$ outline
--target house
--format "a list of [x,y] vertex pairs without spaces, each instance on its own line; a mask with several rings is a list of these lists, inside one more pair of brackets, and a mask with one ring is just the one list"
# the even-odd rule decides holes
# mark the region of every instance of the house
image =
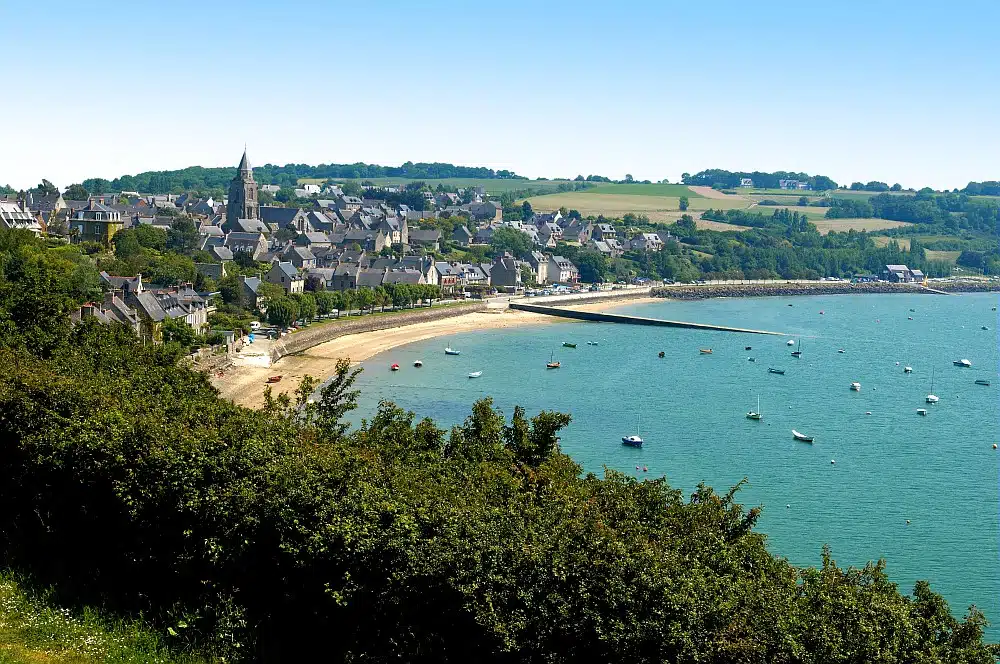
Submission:
[[408,243],[411,247],[419,247],[431,251],[436,252],[440,250],[440,242],[441,234],[440,230],[434,229],[422,230],[424,229],[416,229],[409,232]]
[[659,251],[663,249],[664,243],[658,234],[654,233],[639,233],[627,242],[627,248],[631,250],[650,251]]
[[498,203],[489,201],[480,203],[474,203],[469,206],[469,212],[472,219],[478,222],[498,223],[503,221],[502,206]]
[[222,263],[197,263],[196,261],[195,266],[197,272],[216,281],[217,282],[223,279],[226,275],[225,265]]
[[269,227],[281,229],[284,228],[289,228],[298,232],[303,233],[314,230],[309,223],[307,214],[301,208],[290,208],[267,206],[260,206],[260,220]]
[[395,246],[408,244],[408,227],[405,217],[401,219],[397,217],[385,217],[378,226],[378,230],[385,234],[388,239],[389,244]]
[[753,180],[750,178],[741,178],[740,187],[743,188],[753,188],[754,186]]
[[230,261],[234,260],[235,256],[230,248],[223,245],[212,245],[209,250],[209,253],[217,260],[221,262]]
[[575,265],[567,259],[561,256],[551,256],[548,262],[547,282],[552,283],[576,283],[579,279],[579,272]]
[[587,246],[598,251],[604,255],[610,258],[620,257],[624,253],[624,249],[620,243],[614,239],[609,239],[605,241],[591,239]]
[[248,309],[255,310],[258,308],[258,291],[261,284],[261,278],[241,276],[242,292],[242,296],[244,304]]
[[557,242],[563,239],[563,229],[554,222],[548,221],[536,225],[539,237],[545,246],[556,246]]
[[317,267],[317,261],[315,256],[308,247],[291,245],[283,252],[282,257],[285,260],[292,263],[297,269],[306,270]]
[[439,286],[445,291],[449,292],[454,291],[456,287],[460,285],[462,271],[458,263],[438,262],[435,265],[435,269],[439,277]]
[[0,228],[28,230],[38,237],[42,232],[42,227],[34,215],[17,203],[9,202],[0,202]]
[[489,244],[496,227],[492,225],[487,225],[477,229],[474,238],[474,244]]
[[307,196],[318,195],[321,191],[320,186],[315,184],[304,184],[302,188],[306,192]]
[[535,274],[535,283],[542,286],[548,282],[549,256],[538,251],[532,251],[526,262]]
[[339,222],[335,215],[318,210],[312,210],[306,216],[306,222],[311,228],[313,232],[320,232],[325,233],[333,231]]
[[452,234],[452,242],[463,247],[467,247],[473,243],[474,236],[464,224],[455,228]]
[[296,245],[307,247],[314,252],[319,249],[328,249],[332,247],[331,239],[323,232],[318,232],[314,231],[301,234],[295,240]]
[[912,270],[905,265],[886,265],[883,271],[883,278],[888,281],[894,283],[911,283],[921,281],[925,278],[923,272],[919,270]]
[[347,215],[351,215],[362,207],[363,203],[361,199],[354,196],[341,195],[336,197],[335,201],[336,209]]
[[259,185],[260,191],[270,193],[272,196],[276,194],[280,191],[280,186],[271,184]]
[[103,324],[119,323],[130,328],[137,334],[141,334],[141,322],[138,314],[135,309],[127,305],[117,292],[105,292],[103,302],[88,302],[70,314],[71,323],[75,325],[87,319],[94,319]]
[[914,282],[924,282],[926,279],[926,277],[922,271],[917,269],[911,269],[910,272]]
[[335,285],[335,280],[336,268],[331,268],[317,267],[309,270],[304,276],[306,283],[306,289],[315,291],[324,290],[336,290]]
[[402,257],[399,261],[397,267],[416,270],[420,272],[423,276],[423,283],[437,285],[439,284],[440,278],[432,258],[428,256],[418,256],[412,255]]
[[403,268],[386,270],[383,276],[382,284],[401,284],[416,285],[425,283],[423,274],[418,270]]
[[230,250],[234,256],[241,253],[248,255],[255,260],[259,259],[268,251],[268,244],[264,234],[260,233],[235,232],[231,232],[226,236],[224,246]]
[[577,242],[582,245],[586,244],[591,240],[594,228],[594,224],[592,222],[579,219],[570,219],[563,227],[563,236],[566,242]]
[[779,188],[783,190],[805,190],[809,189],[809,184],[798,180],[788,179],[781,179],[779,182]]
[[600,223],[595,225],[591,234],[592,239],[602,241],[609,239],[617,239],[617,234],[615,229],[612,224],[604,223]]
[[223,223],[221,227],[224,232],[255,233],[260,233],[266,235],[271,232],[271,228],[260,219],[236,218]]
[[334,275],[326,281],[328,290],[347,290],[356,288],[358,276],[362,268],[359,263],[344,263],[334,268]]
[[271,268],[267,273],[264,278],[267,282],[276,284],[282,287],[288,295],[304,292],[304,279],[291,262],[278,261],[271,264]]
[[501,256],[497,256],[492,264],[490,269],[489,282],[491,286],[498,289],[502,288],[506,289],[515,290],[521,288],[522,284],[522,277],[519,266],[512,255],[506,252]]
[[86,206],[73,212],[69,219],[69,228],[76,242],[89,241],[109,245],[115,233],[123,228],[123,224],[120,213],[99,203],[95,200],[90,200]]

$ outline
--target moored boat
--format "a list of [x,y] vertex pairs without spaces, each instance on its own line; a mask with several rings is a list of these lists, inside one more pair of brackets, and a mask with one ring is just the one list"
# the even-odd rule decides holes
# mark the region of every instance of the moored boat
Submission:
[[746,414],[746,418],[753,420],[758,421],[762,420],[763,416],[760,406],[760,399],[758,394],[757,405],[757,410],[751,410]]
[[482,375],[483,371],[476,371],[474,372],[470,372],[468,375],[469,378],[478,378]]
[[903,370],[903,372],[908,374],[913,372],[913,371],[912,367],[908,366],[905,366]]
[[446,355],[460,355],[462,351],[454,349],[453,350],[450,346],[445,348],[445,351],[444,351]]
[[554,353],[550,355],[550,361],[546,365],[546,369],[557,369],[561,366],[560,362],[554,360]]
[[414,367],[419,368],[423,366],[423,362],[420,360],[416,360],[413,364]]
[[860,392],[862,388],[861,384],[858,382],[853,382],[850,384],[850,388],[852,391],[856,391]]
[[930,391],[925,398],[925,402],[931,404],[939,402],[939,397],[933,394],[934,390],[934,372],[932,369],[932,378]]
[[927,410],[923,408],[921,408],[916,411],[918,415],[925,416],[927,415]]
[[660,358],[664,358],[665,356],[665,355],[664,351],[659,351],[658,353],[658,357]]
[[622,437],[622,444],[627,446],[636,447],[642,447],[644,441],[639,434],[639,415],[637,415],[637,428],[636,426],[637,433],[626,437]]
[[793,346],[795,345],[795,341],[790,339],[790,340],[787,341],[786,345],[789,346]]
[[707,349],[699,349],[699,353],[704,354],[711,354],[713,353],[713,349],[709,348]]
[[784,369],[774,368],[768,368],[768,373],[783,375],[784,375],[785,371]]
[[792,434],[795,439],[804,442],[812,443],[814,439],[810,436],[801,433],[793,429],[792,430]]
[[576,348],[578,344],[569,342],[563,342],[562,346],[570,348]]
[[398,363],[395,363],[391,364],[390,369],[392,371],[399,371],[400,367]]
[[974,384],[985,386],[990,386],[991,382],[989,380],[983,379],[977,379]]
[[842,348],[838,350],[839,355],[840,354],[844,354],[846,352],[845,349]]
[[967,359],[962,359],[960,360],[953,361],[953,365],[965,368],[972,368],[972,363]]

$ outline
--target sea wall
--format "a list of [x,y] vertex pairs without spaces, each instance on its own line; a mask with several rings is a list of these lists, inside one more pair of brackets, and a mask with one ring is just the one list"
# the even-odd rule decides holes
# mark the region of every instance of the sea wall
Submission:
[[341,336],[401,327],[418,323],[438,320],[486,310],[487,304],[482,301],[469,302],[428,308],[422,308],[382,315],[369,315],[340,320],[302,330],[281,338],[272,344],[270,353],[272,363],[287,355],[298,353]]
[[672,320],[656,319],[645,317],[588,311],[580,311],[565,307],[547,306],[517,302],[512,302],[509,306],[513,309],[563,318],[593,322],[603,322],[634,325],[669,327],[770,335],[779,335],[783,333],[769,331]]
[[914,284],[897,284],[885,282],[856,283],[838,282],[789,282],[782,283],[681,285],[663,286],[652,289],[651,296],[685,300],[706,299],[716,297],[752,297],[839,294],[868,294],[911,293],[934,294],[934,290],[953,292],[971,292],[1000,291],[1000,283],[974,283],[952,282],[933,283],[933,290]]

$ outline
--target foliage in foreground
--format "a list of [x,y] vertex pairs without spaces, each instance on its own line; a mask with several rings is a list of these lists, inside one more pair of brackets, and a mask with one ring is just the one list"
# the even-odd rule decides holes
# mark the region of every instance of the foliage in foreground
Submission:
[[827,555],[822,569],[797,569],[766,551],[764,537],[752,530],[759,512],[735,504],[735,490],[722,496],[703,486],[688,499],[661,480],[641,482],[617,473],[581,476],[580,468],[558,450],[558,433],[570,418],[546,411],[529,420],[519,408],[508,421],[485,400],[477,403],[465,424],[448,433],[387,403],[354,435],[343,431],[341,418],[353,404],[352,373],[344,361],[335,381],[315,403],[272,400],[264,411],[250,411],[220,400],[202,375],[175,366],[161,348],[137,346],[125,330],[84,324],[45,360],[17,348],[0,350],[0,429],[9,433],[0,444],[0,514],[5,560],[57,585],[66,598],[153,617],[187,646],[234,657],[293,662],[319,651],[334,661],[526,661],[731,662],[994,661],[981,639],[985,618],[973,608],[963,623],[952,618],[944,601],[920,583],[911,598],[901,595],[878,563],[859,570],[840,570]]
[[0,664],[34,664],[42,662],[53,664],[86,664],[98,662],[120,664],[195,664],[206,660],[196,657],[173,654],[166,648],[157,634],[139,623],[107,619],[90,610],[75,611],[52,604],[51,593],[35,593],[30,590],[31,584],[13,573],[0,573]]

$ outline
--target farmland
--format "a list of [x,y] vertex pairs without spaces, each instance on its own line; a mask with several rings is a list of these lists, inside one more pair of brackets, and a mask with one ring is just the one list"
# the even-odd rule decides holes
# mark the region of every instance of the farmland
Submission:
[[[529,189],[536,190],[549,190],[555,192],[560,184],[575,184],[569,180],[539,180],[517,179],[467,178],[442,178],[444,179],[423,180],[433,187],[442,184],[448,187],[464,188],[482,186],[488,194],[498,195],[505,192]],[[359,182],[370,182],[377,186],[408,184],[417,180],[398,177],[387,177],[385,178],[367,178],[355,180]],[[303,178],[299,180],[299,184],[322,184],[326,180],[310,178]],[[341,179],[337,181],[347,181]]]
[[858,231],[876,231],[909,226],[909,223],[876,218],[861,218],[827,219],[823,218],[810,220],[821,234],[826,234],[832,231],[845,232],[852,229]]
[[933,250],[925,249],[925,257],[930,261],[936,261],[945,262],[954,265],[962,252],[958,251]]
[[[735,196],[722,199],[705,198],[681,185],[600,185],[591,189],[532,197],[528,199],[533,208],[542,211],[554,210],[561,207],[578,210],[583,215],[604,216],[610,218],[619,218],[628,213],[645,215],[653,222],[672,223],[685,213],[679,210],[679,197],[684,194],[689,200],[689,214],[697,218],[699,212],[712,208],[718,209],[743,208],[749,204],[746,200]],[[699,220],[699,227],[720,229]],[[725,230],[736,230],[729,225]]]

